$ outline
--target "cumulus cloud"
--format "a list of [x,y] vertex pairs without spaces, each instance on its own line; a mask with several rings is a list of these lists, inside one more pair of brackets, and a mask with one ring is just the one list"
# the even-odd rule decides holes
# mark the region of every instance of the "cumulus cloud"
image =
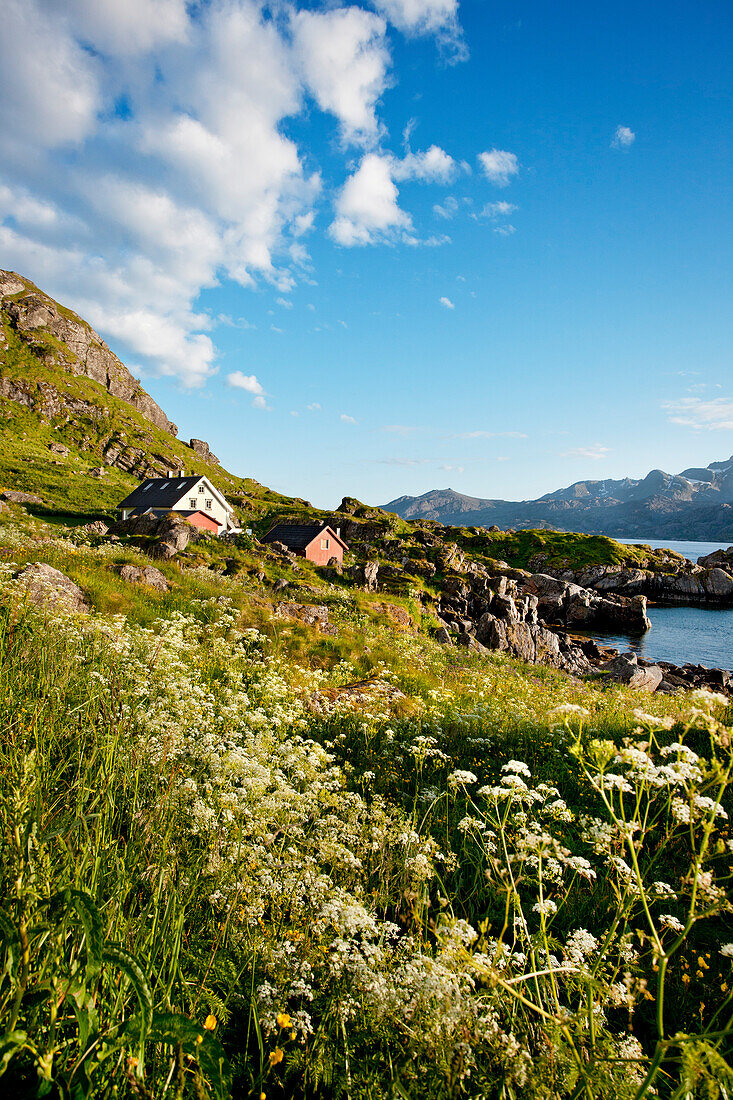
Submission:
[[301,11],[291,13],[291,25],[296,52],[306,84],[322,109],[335,115],[339,121],[344,142],[371,144],[379,135],[381,129],[376,116],[376,104],[386,87],[389,64],[389,52],[384,38],[386,27],[381,17],[354,6],[319,12]]
[[415,179],[427,182],[448,183],[453,179],[457,170],[456,164],[452,157],[436,145],[432,145],[427,151],[415,153],[408,152],[402,160],[393,160],[392,174],[394,179],[399,180]]
[[446,240],[433,238],[423,243],[414,236],[412,219],[398,204],[399,192],[395,181],[419,180],[423,182],[448,183],[457,169],[452,157],[434,144],[427,151],[414,153],[409,152],[401,159],[385,153],[366,153],[355,172],[347,179],[336,200],[336,216],[329,229],[330,236],[338,243],[347,247],[402,240],[409,244],[443,244]]
[[287,301],[296,281],[308,281],[308,254],[301,240],[312,228],[322,185],[307,139],[290,137],[289,119],[307,121],[312,102],[337,120],[342,140],[367,150],[337,196],[331,237],[348,246],[375,242],[442,243],[446,238],[418,242],[410,215],[399,207],[397,181],[445,184],[458,170],[451,156],[436,146],[398,158],[377,150],[385,134],[378,116],[380,100],[392,77],[386,18],[411,33],[447,34],[456,23],[457,0],[385,0],[382,14],[352,5],[316,11],[266,7],[260,0],[223,0],[199,5],[169,0],[5,0],[0,38],[0,240],[4,265],[15,267],[84,315],[147,373],[174,376],[189,386],[201,386],[216,370],[218,352],[208,332],[217,323],[195,306],[200,293],[227,278],[247,288],[269,284]]
[[611,140],[611,147],[616,149],[627,148],[632,145],[635,140],[636,135],[628,126],[618,125]]
[[443,296],[439,298],[439,303],[446,308],[450,310],[455,310],[455,305],[447,296]]
[[340,420],[344,423],[355,425],[358,421],[354,417],[344,413],[340,413]]
[[595,461],[605,458],[610,452],[610,448],[600,444],[595,444],[588,446],[575,448],[562,453],[561,457],[580,458],[586,458]]
[[44,0],[48,6],[71,16],[75,24],[83,28],[83,39],[102,53],[129,55],[143,54],[158,46],[175,42],[181,43],[187,39],[190,27],[185,0],[113,0]]
[[334,240],[343,246],[366,245],[376,241],[393,239],[402,231],[409,231],[413,228],[410,216],[400,208],[397,201],[399,193],[392,177],[392,159],[387,156],[371,153],[365,155],[355,173],[347,179],[336,201],[336,217],[329,231]]
[[479,164],[486,177],[493,183],[499,186],[505,186],[509,183],[511,178],[517,175],[519,171],[519,164],[516,154],[495,148],[491,150],[483,152],[478,155]]
[[668,420],[672,423],[689,427],[699,430],[733,430],[733,400],[725,398],[718,398],[706,401],[700,398],[691,398],[663,403],[662,407],[669,413]]
[[252,395],[251,406],[256,409],[270,411],[266,401],[266,391],[255,375],[247,375],[240,371],[236,371],[227,375],[227,383],[234,388],[243,390]]
[[227,381],[230,386],[241,389],[256,396],[264,396],[265,392],[263,387],[255,375],[246,375],[240,371],[231,372],[227,377]]
[[3,6],[3,21],[0,39],[0,99],[3,105],[3,143],[5,153],[14,159],[22,155],[24,148],[37,144],[50,148],[78,144],[94,129],[97,112],[102,107],[101,65],[61,24],[48,17],[41,4],[32,0],[6,0]]
[[464,60],[468,55],[458,21],[458,0],[373,0],[374,6],[398,29],[409,35],[436,35],[439,44],[450,61]]

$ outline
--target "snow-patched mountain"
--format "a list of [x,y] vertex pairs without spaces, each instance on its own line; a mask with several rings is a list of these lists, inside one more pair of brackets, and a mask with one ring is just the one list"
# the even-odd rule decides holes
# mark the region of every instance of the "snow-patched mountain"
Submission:
[[401,496],[382,507],[407,519],[430,519],[452,525],[548,528],[633,538],[708,539],[733,540],[733,459],[732,455],[728,460],[710,463],[706,468],[689,468],[676,475],[653,469],[644,479],[629,478],[579,481],[534,500],[516,501],[470,497],[450,489],[430,491],[420,496]]

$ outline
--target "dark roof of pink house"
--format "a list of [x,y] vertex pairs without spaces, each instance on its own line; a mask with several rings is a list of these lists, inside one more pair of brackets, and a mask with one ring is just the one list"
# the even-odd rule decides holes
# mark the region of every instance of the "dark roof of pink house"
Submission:
[[320,535],[327,533],[338,541],[344,549],[348,549],[347,544],[328,525],[318,524],[298,524],[278,523],[261,538],[262,543],[280,542],[292,550],[303,550]]

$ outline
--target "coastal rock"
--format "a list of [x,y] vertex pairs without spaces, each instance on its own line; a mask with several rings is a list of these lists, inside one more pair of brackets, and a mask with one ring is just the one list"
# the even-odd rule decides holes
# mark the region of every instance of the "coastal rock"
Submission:
[[20,587],[31,601],[39,605],[50,604],[62,607],[69,611],[83,613],[89,612],[91,606],[90,601],[81,588],[67,576],[55,568],[45,563],[36,562],[27,566],[17,574],[16,579]]
[[657,665],[639,665],[637,655],[632,652],[627,652],[600,666],[604,671],[610,674],[613,679],[635,690],[641,690],[653,692],[660,686],[664,678],[664,673],[661,667]]
[[709,568],[719,566],[733,573],[733,546],[730,546],[726,549],[719,549],[707,555],[698,557],[697,564],[700,566]]

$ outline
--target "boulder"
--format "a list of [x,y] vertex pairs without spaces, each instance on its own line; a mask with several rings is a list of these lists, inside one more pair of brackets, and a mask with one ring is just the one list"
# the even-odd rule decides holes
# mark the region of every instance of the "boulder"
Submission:
[[107,534],[109,530],[108,524],[101,520],[96,520],[82,526],[81,529],[82,530],[89,534],[102,536]]
[[6,501],[11,503],[26,504],[37,504],[41,505],[44,503],[41,497],[36,494],[15,490],[5,490],[0,496]]
[[392,622],[404,628],[408,628],[412,626],[412,617],[404,607],[388,603],[377,604],[375,609],[385,615]]
[[169,586],[167,580],[162,572],[152,566],[140,567],[128,564],[123,566],[120,571],[120,577],[129,583],[133,583],[141,585],[146,585],[160,592],[165,592],[169,590]]
[[159,520],[155,529],[155,534],[158,540],[153,550],[155,556],[168,560],[187,547],[191,541],[195,541],[202,533],[182,516],[170,512]]
[[655,691],[660,685],[664,678],[664,671],[657,665],[639,665],[637,655],[632,652],[627,652],[600,666],[606,672],[610,674],[613,679],[636,690]]
[[105,476],[106,472],[105,468],[102,466],[96,467],[89,470],[89,476],[99,479]]
[[709,568],[719,566],[726,569],[730,572],[733,571],[733,546],[729,546],[727,550],[722,548],[704,556],[698,557],[697,561],[697,565]]
[[53,453],[63,457],[68,457],[71,452],[69,447],[61,443],[55,441],[49,444],[49,450]]
[[307,605],[291,602],[279,602],[275,608],[275,612],[280,616],[297,619],[305,624],[321,626],[328,623],[328,608],[323,605]]
[[84,592],[67,576],[55,568],[45,563],[36,562],[28,565],[16,575],[17,581],[30,600],[39,605],[47,603],[62,607],[69,611],[84,613],[90,610],[91,604]]

